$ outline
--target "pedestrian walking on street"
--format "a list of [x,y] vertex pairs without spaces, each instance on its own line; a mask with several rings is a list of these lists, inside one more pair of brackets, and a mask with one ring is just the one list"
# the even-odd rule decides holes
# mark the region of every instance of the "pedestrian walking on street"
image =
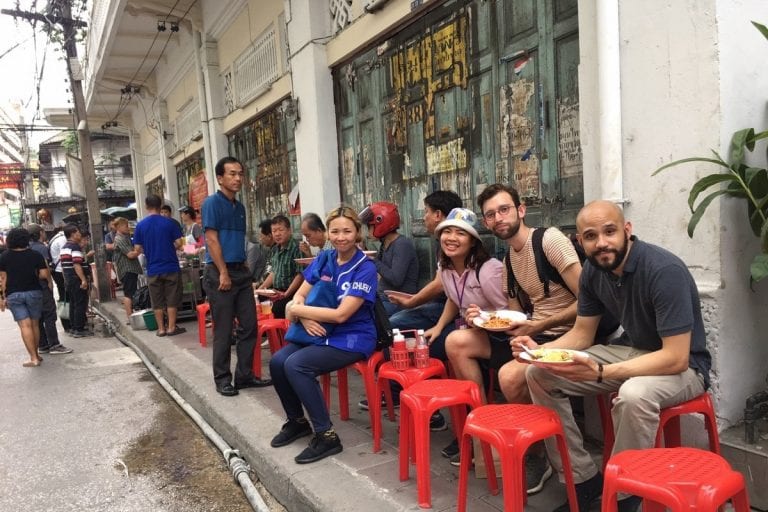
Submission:
[[26,228],[30,235],[30,249],[40,254],[44,259],[49,269],[48,278],[39,280],[43,296],[42,315],[39,322],[40,334],[38,353],[65,354],[71,353],[72,349],[61,344],[58,335],[56,302],[53,293],[53,282],[50,266],[50,255],[46,240],[46,233],[39,224],[29,224]]
[[[252,364],[256,340],[257,325],[255,300],[251,284],[251,273],[246,263],[245,237],[246,231],[246,217],[244,205],[235,198],[241,188],[244,178],[243,165],[234,157],[223,157],[214,167],[220,190],[205,200],[202,207],[203,226],[207,248],[206,263],[203,282],[207,295],[214,327],[213,358],[213,373],[217,392],[225,396],[237,395],[239,389],[271,385],[271,380],[256,378],[253,373]],[[236,346],[237,360],[233,386],[231,367],[231,345],[230,338],[235,318],[238,322]]]
[[40,280],[50,278],[47,264],[42,256],[29,248],[29,234],[24,228],[15,228],[10,230],[6,237],[7,250],[0,257],[0,311],[5,311],[6,307],[11,310],[12,316],[19,326],[23,342],[29,355],[29,361],[23,363],[23,367],[38,367],[42,361],[38,351],[40,333],[39,320],[42,314],[43,295],[40,286]]

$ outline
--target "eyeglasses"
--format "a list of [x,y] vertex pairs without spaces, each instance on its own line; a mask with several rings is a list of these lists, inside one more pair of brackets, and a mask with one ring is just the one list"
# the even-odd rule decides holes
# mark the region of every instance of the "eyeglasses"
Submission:
[[504,217],[510,214],[510,212],[516,207],[512,204],[507,204],[509,205],[504,205],[500,206],[497,210],[489,210],[483,213],[484,219],[489,222],[494,222],[497,213]]

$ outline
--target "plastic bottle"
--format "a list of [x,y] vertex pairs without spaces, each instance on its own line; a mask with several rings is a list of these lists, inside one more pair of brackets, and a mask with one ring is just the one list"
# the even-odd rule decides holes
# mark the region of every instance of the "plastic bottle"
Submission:
[[417,344],[414,355],[414,363],[417,368],[426,368],[429,364],[429,347],[424,336],[424,330],[420,328],[417,332]]
[[393,330],[394,337],[392,346],[390,350],[390,357],[392,365],[396,370],[404,370],[408,368],[409,364],[408,352],[406,346],[404,336],[397,329]]

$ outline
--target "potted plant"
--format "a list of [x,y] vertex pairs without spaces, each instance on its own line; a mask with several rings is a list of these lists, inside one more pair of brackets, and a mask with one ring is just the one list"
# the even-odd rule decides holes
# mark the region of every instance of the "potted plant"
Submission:
[[[754,258],[750,266],[750,285],[768,276],[768,170],[763,162],[763,167],[753,167],[745,162],[746,151],[754,152],[756,142],[762,139],[768,138],[768,131],[756,132],[752,127],[734,132],[731,142],[727,162],[714,150],[712,158],[702,157],[694,157],[673,161],[658,168],[652,175],[655,175],[666,169],[690,162],[709,163],[717,165],[719,169],[698,180],[691,189],[688,200],[692,215],[688,225],[688,235],[692,237],[697,224],[713,200],[721,196],[747,200],[747,211],[749,224],[754,235],[760,238],[760,251]],[[768,40],[768,26],[753,22],[752,23]],[[700,194],[713,188],[711,192],[697,203]]]

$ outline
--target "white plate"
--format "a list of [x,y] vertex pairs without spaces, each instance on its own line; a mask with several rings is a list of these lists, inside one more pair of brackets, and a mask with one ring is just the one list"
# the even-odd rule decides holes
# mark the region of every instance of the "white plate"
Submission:
[[520,353],[519,358],[523,361],[533,365],[545,368],[550,367],[554,367],[567,366],[576,364],[571,357],[575,354],[582,355],[582,356],[589,357],[588,353],[581,351],[566,349],[552,349],[540,348],[533,351],[540,351],[544,353],[553,352],[562,353],[566,353],[571,359],[560,361],[543,361],[538,359],[534,359],[529,353],[525,352]]
[[309,265],[314,259],[314,257],[307,257],[303,258],[299,258],[293,260],[300,265]]
[[258,289],[254,290],[254,293],[260,296],[263,296],[268,297],[276,295],[277,293],[275,290],[271,289]]
[[[475,326],[494,332],[503,332],[513,328],[515,324],[525,321],[527,317],[524,313],[512,310],[500,310],[493,312],[484,312],[479,316],[474,318],[473,322]],[[511,322],[510,326],[500,327],[489,327],[485,325],[487,320],[489,319],[492,314],[499,318],[507,320]]]

